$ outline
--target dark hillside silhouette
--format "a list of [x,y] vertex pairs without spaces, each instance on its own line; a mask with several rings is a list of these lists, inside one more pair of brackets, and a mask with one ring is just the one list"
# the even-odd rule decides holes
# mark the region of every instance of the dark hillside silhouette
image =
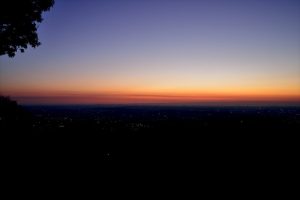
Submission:
[[37,29],[38,23],[42,22],[42,12],[47,11],[54,5],[54,0],[7,0],[1,2],[0,11],[0,55],[7,55],[12,58],[19,49],[23,53],[28,46],[29,45],[35,48],[41,44],[38,38]]
[[17,104],[17,102],[12,100],[8,97],[0,96],[0,125],[1,135],[10,137],[19,135],[20,136],[28,136],[31,127],[32,121],[31,115],[22,107]]

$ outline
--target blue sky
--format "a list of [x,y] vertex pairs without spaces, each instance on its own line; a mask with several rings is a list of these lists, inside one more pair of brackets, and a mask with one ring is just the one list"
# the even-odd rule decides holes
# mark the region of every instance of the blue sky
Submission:
[[44,14],[44,20],[39,26],[38,32],[42,45],[35,49],[29,49],[23,54],[19,53],[12,59],[5,56],[0,57],[0,92],[6,94],[15,96],[37,95],[44,92],[102,93],[143,93],[152,94],[162,93],[175,94],[195,93],[201,96],[201,93],[263,95],[261,94],[300,96],[300,0],[161,0],[109,0],[72,0],[56,0],[54,7],[48,12]]

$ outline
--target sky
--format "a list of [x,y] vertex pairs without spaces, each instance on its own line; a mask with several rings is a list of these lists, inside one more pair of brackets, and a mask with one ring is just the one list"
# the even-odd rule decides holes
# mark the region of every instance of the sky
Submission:
[[194,103],[213,102],[217,103],[232,102],[300,102],[300,0],[71,0],[56,0],[53,8],[44,14],[44,21],[39,25],[38,32],[41,45],[34,49],[30,48],[12,58],[0,56],[0,94],[11,97],[22,104],[117,104],[140,103]]

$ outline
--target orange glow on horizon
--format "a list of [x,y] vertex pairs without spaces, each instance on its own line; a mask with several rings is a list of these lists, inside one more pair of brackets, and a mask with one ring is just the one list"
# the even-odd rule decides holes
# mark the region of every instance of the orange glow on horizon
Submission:
[[123,91],[115,92],[82,92],[60,91],[40,91],[12,92],[8,95],[24,104],[141,104],[162,103],[181,104],[213,103],[256,102],[283,102],[300,103],[300,94],[293,94],[286,93],[282,94],[278,94],[267,91],[264,94],[262,90],[255,93],[252,91],[245,91],[245,90],[238,93],[233,91],[229,92],[224,91],[222,92],[210,92],[204,91],[200,92],[192,91],[165,91],[155,92],[151,91],[145,92],[127,92]]
[[184,86],[173,83],[168,85],[161,85],[157,84],[149,85],[141,84],[134,86],[126,84],[122,86],[103,85],[103,87],[97,87],[97,83],[90,84],[74,85],[69,87],[65,85],[59,87],[54,84],[48,87],[44,85],[36,85],[36,87],[23,85],[23,87],[12,87],[14,86],[0,88],[0,92],[4,95],[10,96],[23,104],[136,104],[166,103],[177,104],[209,103],[244,102],[283,102],[300,103],[300,84],[296,83],[291,84],[265,85],[238,84],[208,85],[201,86],[191,85]]

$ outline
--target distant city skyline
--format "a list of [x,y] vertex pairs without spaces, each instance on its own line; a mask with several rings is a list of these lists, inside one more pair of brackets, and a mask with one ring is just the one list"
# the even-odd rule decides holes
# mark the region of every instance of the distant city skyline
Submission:
[[234,103],[253,102],[300,103],[300,0],[294,0],[116,0],[110,1],[76,0],[72,1],[56,0],[53,8],[44,14],[44,20],[39,26],[38,33],[42,45],[35,49],[29,49],[23,53],[17,53],[14,58],[0,56],[0,95],[11,96],[22,104],[88,104],[179,103]]

